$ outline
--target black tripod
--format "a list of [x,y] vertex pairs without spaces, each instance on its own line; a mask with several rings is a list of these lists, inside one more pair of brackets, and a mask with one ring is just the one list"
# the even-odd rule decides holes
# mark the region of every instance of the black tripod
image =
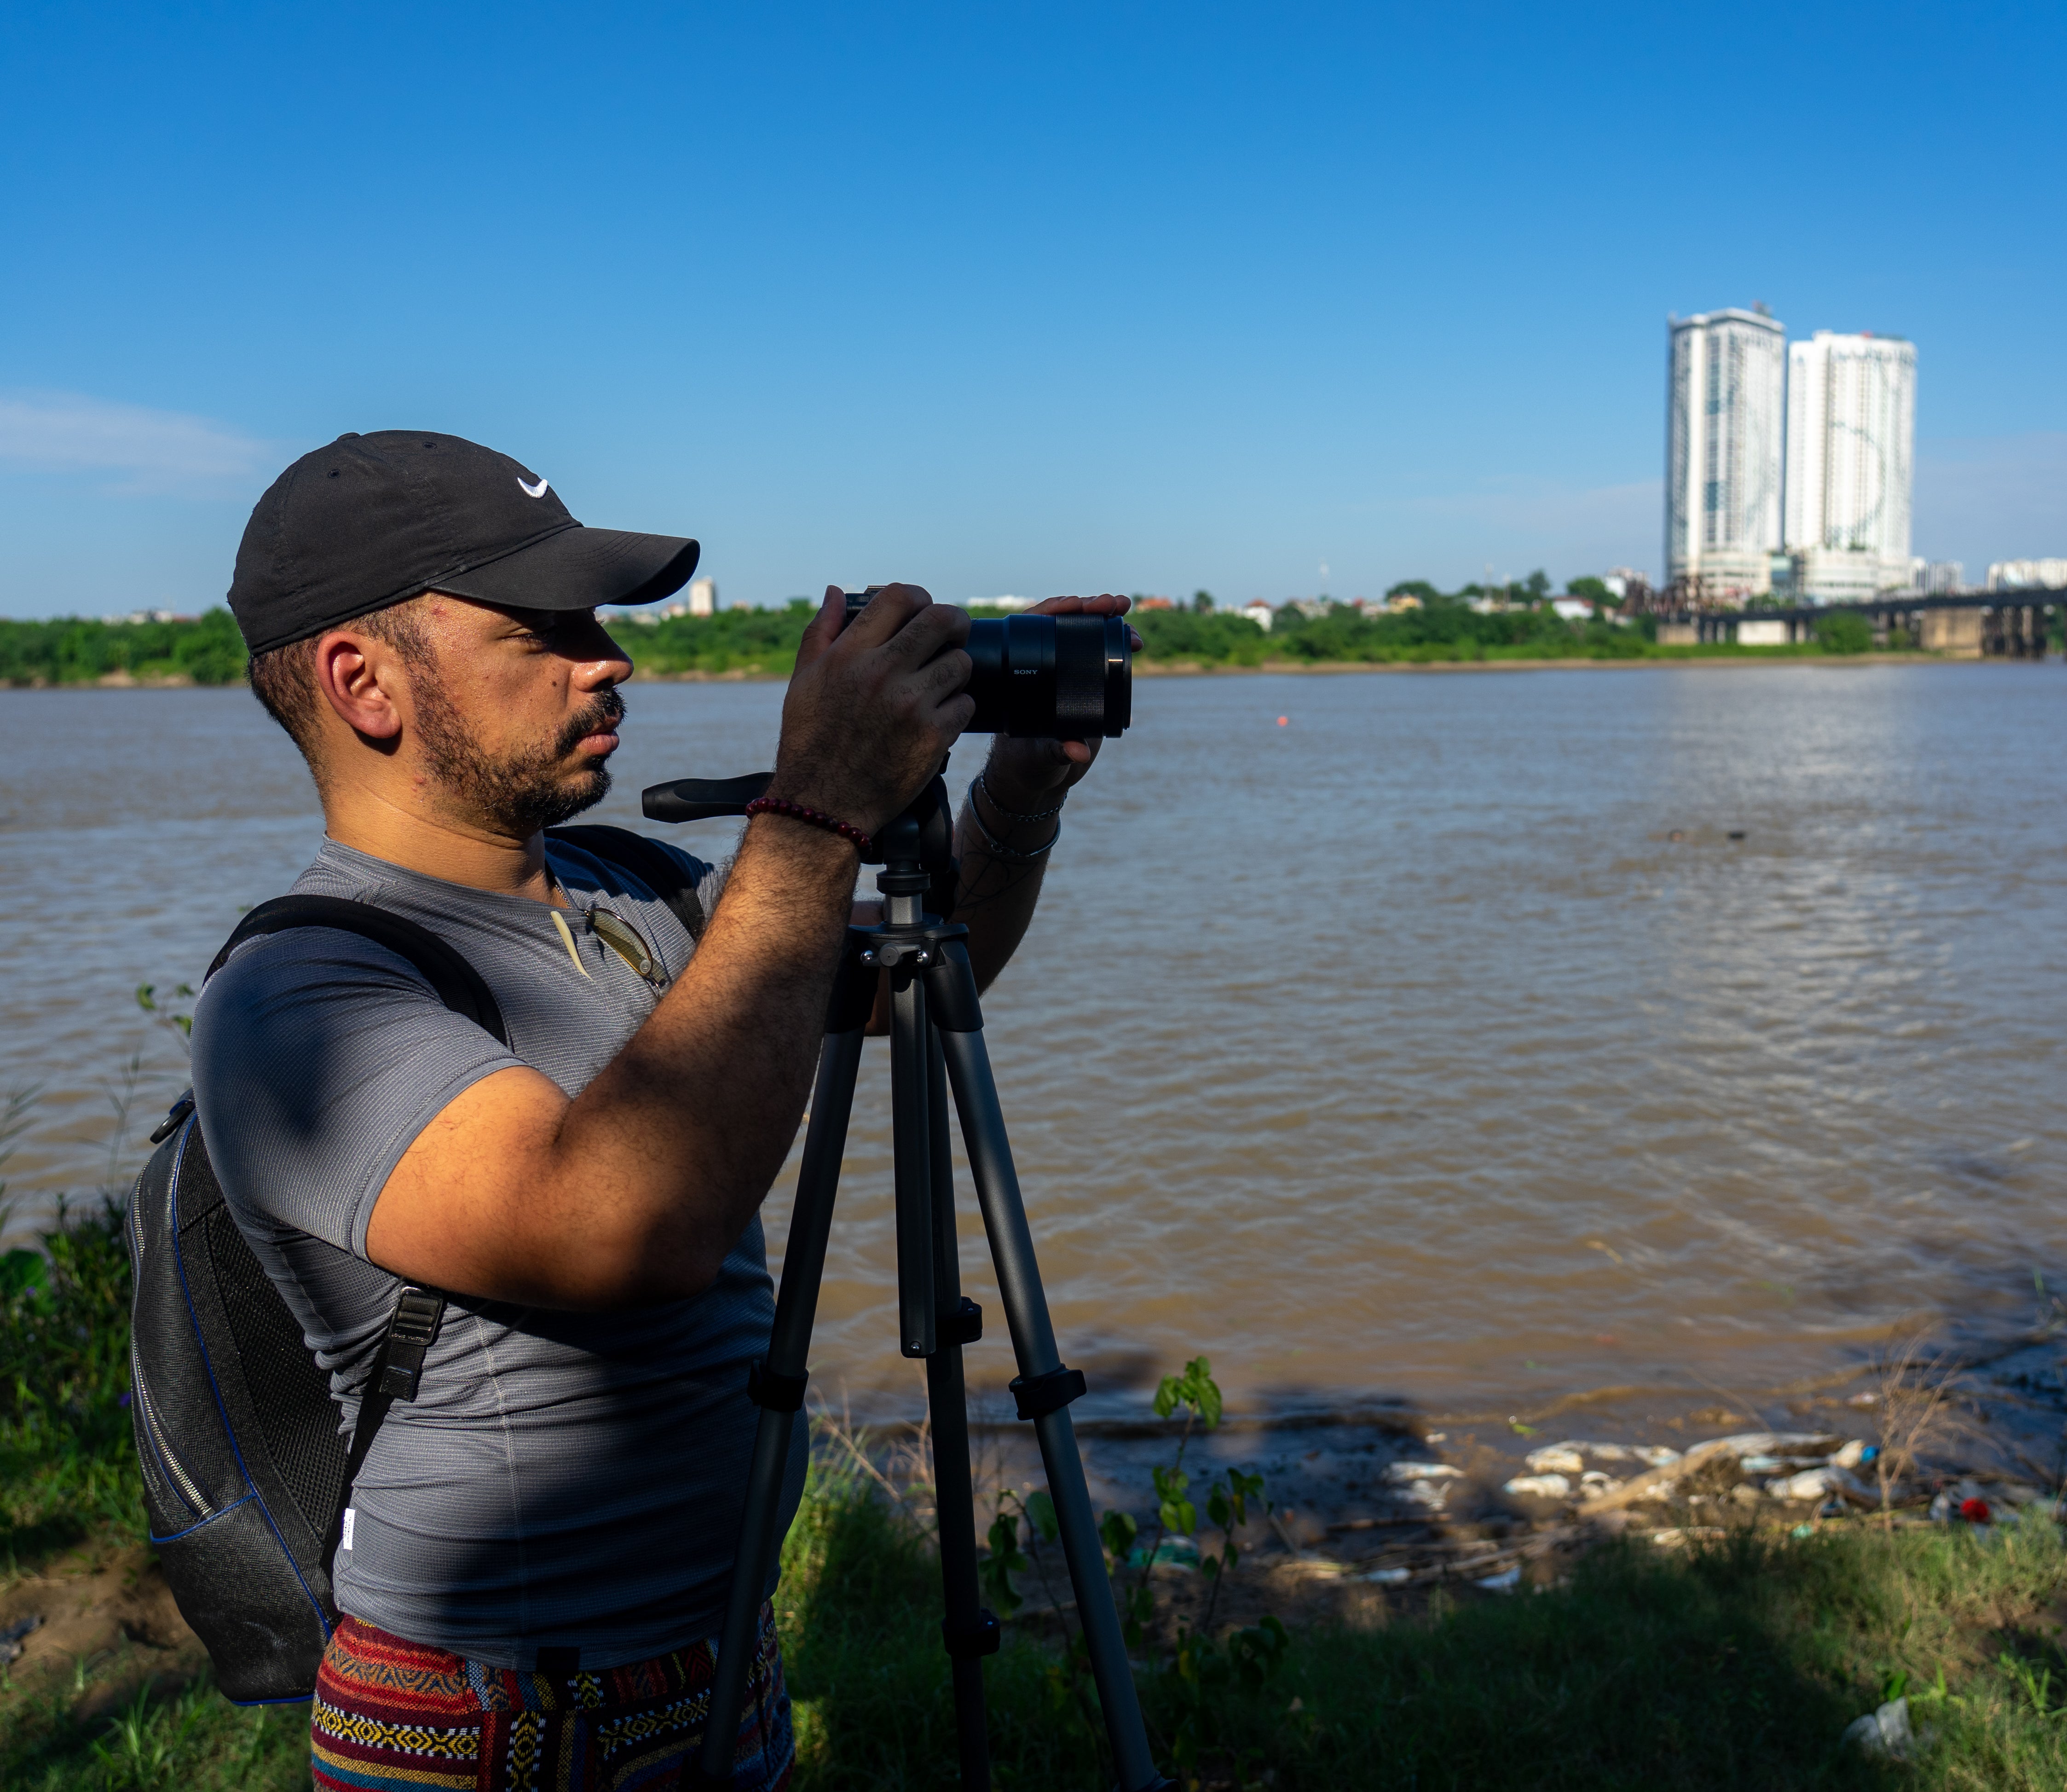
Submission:
[[[768,1355],[749,1384],[760,1414],[741,1531],[699,1765],[705,1785],[727,1786],[764,1588],[779,1550],[778,1513],[794,1423],[805,1397],[809,1348],[863,1041],[881,972],[890,976],[895,1187],[901,1352],[925,1360],[935,1458],[940,1550],[963,1792],[989,1792],[990,1777],[981,1660],[1000,1647],[999,1621],[981,1605],[962,1349],[981,1336],[981,1309],[960,1293],[948,1114],[951,1085],[1020,1371],[1011,1384],[1020,1418],[1034,1422],[1122,1792],[1169,1788],[1152,1761],[1068,1408],[1086,1384],[1060,1359],[988,1055],[964,926],[949,921],[957,872],[946,786],[937,776],[918,801],[876,837],[885,918],[878,927],[850,929],[830,1005]],[[668,821],[737,814],[768,782],[760,775],[714,784],[688,779],[645,791],[645,815]]]

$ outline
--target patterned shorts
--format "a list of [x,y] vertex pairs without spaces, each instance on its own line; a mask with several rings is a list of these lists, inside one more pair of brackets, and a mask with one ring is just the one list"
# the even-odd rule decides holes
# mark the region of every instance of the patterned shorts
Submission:
[[[322,1792],[649,1792],[681,1786],[700,1750],[717,1650],[709,1640],[637,1664],[559,1676],[495,1668],[440,1649],[411,1644],[348,1616],[341,1619],[320,1666],[311,1717],[314,1785]],[[757,1649],[733,1754],[733,1792],[786,1792],[794,1763],[791,1719],[771,1607],[763,1606]]]

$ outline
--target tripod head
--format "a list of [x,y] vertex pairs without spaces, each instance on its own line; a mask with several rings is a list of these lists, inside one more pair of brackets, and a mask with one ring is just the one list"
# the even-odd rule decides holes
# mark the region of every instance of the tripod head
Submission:
[[[865,862],[883,864],[885,876],[925,874],[927,910],[944,920],[952,917],[957,887],[960,864],[954,855],[954,821],[944,778],[947,761],[944,758],[940,769],[912,804],[873,835],[873,851]],[[673,823],[744,815],[749,803],[765,793],[774,774],[761,772],[720,780],[683,778],[648,787],[642,793],[642,811],[648,819]]]

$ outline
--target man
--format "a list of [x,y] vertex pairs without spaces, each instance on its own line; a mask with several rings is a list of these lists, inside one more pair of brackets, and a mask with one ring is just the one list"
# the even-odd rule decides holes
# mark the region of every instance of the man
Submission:
[[[343,1619],[324,1658],[311,1722],[319,1786],[500,1786],[528,1763],[538,1785],[668,1784],[694,1758],[757,1413],[745,1390],[774,1310],[757,1209],[785,1160],[804,1107],[857,875],[856,846],[918,794],[971,714],[964,615],[893,584],[850,623],[836,589],[807,629],[785,701],[771,795],[783,808],[752,819],[727,873],[676,854],[709,912],[701,939],[631,870],[543,835],[605,793],[632,665],[597,620],[595,606],[660,600],[691,576],[696,542],[583,528],[530,468],[455,437],[396,432],[345,437],[290,466],[254,510],[230,591],[256,693],[304,753],[323,801],[327,839],[294,889],[375,903],[437,933],[481,973],[506,1018],[509,1047],[444,1006],[408,962],[356,934],[299,928],[246,943],[203,989],[193,1035],[201,1131],[231,1209],[332,1378],[348,1424],[402,1282],[445,1290],[449,1304],[415,1401],[393,1408],[357,1481],[333,1579]],[[987,981],[1024,933],[1062,804],[1097,743],[998,741],[958,825],[972,960]],[[787,1781],[792,1746],[771,1613],[765,1611],[733,1783],[755,1790]],[[1044,605],[1118,614],[1123,598]]]

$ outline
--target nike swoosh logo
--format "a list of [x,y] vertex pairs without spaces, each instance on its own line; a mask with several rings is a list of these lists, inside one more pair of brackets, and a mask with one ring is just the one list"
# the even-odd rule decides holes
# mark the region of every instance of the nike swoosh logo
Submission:
[[542,498],[549,488],[550,481],[542,477],[534,487],[526,482],[520,476],[517,482],[527,496],[535,499]]

